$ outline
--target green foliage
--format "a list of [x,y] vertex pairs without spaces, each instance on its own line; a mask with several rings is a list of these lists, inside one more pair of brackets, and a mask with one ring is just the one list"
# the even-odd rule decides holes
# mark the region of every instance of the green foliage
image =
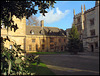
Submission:
[[74,26],[76,25],[73,25],[69,33],[68,42],[68,46],[67,44],[69,52],[76,54],[77,54],[78,51],[79,53],[80,48],[80,44],[81,42],[79,36],[79,32],[78,32],[76,27]]
[[[3,47],[2,46],[1,53],[1,71],[2,75],[26,75],[30,74],[31,76],[31,72],[26,69],[25,68],[25,67],[29,67],[31,61],[32,62],[37,63],[38,66],[39,62],[39,56],[38,55],[36,56],[33,55],[32,57],[29,57],[22,55],[23,51],[20,47],[22,45],[17,45],[16,42],[13,46],[15,47],[13,49],[9,49],[5,47]],[[23,57],[24,59],[25,60],[22,59]],[[2,37],[1,39],[3,40]],[[3,46],[3,44],[1,45]]]

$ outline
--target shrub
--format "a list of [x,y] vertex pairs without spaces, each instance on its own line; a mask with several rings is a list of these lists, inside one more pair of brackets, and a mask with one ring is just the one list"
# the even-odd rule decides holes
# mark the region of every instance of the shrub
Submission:
[[[22,52],[26,52],[20,48],[21,46],[22,45],[17,45],[16,42],[13,46],[15,47],[13,49],[9,49],[3,46],[5,45],[3,45],[4,41],[2,37],[0,38],[1,40],[1,48],[2,46],[1,51],[1,74],[4,75],[32,75],[34,74],[30,72],[26,69],[24,68],[27,67],[31,64],[29,63],[32,62],[37,63],[38,66],[39,62],[39,56],[33,56],[32,54],[32,57],[28,57],[24,55],[26,54]],[[8,40],[7,38],[5,41]]]

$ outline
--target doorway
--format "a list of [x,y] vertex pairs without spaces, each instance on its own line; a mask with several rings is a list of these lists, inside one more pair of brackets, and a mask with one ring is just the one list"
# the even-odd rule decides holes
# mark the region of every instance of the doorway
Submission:
[[94,47],[95,46],[91,45],[91,52],[94,52]]

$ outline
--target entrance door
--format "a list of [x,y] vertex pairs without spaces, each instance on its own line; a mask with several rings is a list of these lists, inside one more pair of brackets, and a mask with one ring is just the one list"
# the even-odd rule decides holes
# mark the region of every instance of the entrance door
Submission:
[[91,52],[95,51],[94,50],[94,48],[92,44],[91,46]]

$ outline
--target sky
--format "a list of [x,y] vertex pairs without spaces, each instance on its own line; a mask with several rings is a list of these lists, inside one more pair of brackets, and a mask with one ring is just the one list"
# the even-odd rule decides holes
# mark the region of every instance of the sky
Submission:
[[49,27],[57,27],[61,29],[65,30],[72,27],[73,19],[73,15],[74,17],[73,13],[73,9],[75,9],[75,14],[77,14],[81,12],[81,4],[84,8],[84,3],[85,5],[86,10],[87,10],[94,7],[95,5],[95,1],[56,1],[56,5],[55,3],[54,6],[56,8],[51,8],[47,9],[48,13],[44,14],[47,16],[44,16],[38,12],[35,16],[41,21],[42,20],[44,20],[44,26]]

